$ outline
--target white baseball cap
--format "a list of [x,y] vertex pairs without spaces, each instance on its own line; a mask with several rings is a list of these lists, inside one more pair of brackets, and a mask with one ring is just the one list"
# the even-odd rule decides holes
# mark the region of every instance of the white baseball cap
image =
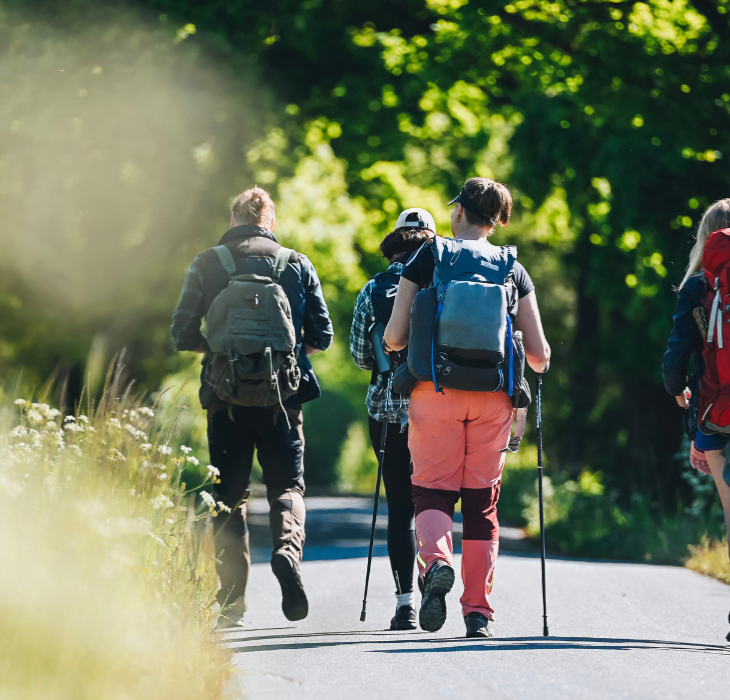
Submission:
[[427,210],[419,208],[410,208],[405,210],[400,214],[396,223],[395,229],[403,227],[411,227],[429,230],[436,234],[436,225],[433,217]]

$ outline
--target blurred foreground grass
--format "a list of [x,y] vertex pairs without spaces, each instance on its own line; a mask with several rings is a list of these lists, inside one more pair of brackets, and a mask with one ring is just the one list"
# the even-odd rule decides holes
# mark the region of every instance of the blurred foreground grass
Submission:
[[[181,480],[186,465],[197,466],[197,460],[186,447],[171,448],[172,425],[158,423],[157,408],[144,407],[113,384],[98,407],[68,417],[44,403],[20,399],[0,405],[0,554],[4,574],[0,578],[0,698],[153,699],[218,698],[223,694],[229,671],[229,654],[217,644],[211,630],[216,615],[210,606],[217,586],[211,528],[207,517],[218,508],[209,493],[200,498]],[[206,486],[215,480],[215,470],[209,470]]]
[[691,556],[686,563],[687,567],[702,574],[710,576],[730,585],[730,562],[728,558],[728,547],[726,542],[719,540],[709,540],[705,538],[699,545],[690,547]]

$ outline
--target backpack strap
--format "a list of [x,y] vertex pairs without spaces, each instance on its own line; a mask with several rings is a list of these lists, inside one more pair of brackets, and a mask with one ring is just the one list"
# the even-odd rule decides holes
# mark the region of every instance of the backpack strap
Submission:
[[505,254],[506,265],[505,276],[505,281],[509,276],[512,271],[513,271],[514,265],[517,259],[517,248],[514,246],[501,246]]
[[230,249],[225,245],[220,245],[213,248],[217,255],[223,267],[230,278],[236,277],[236,264]]
[[286,267],[294,250],[291,249],[281,247],[277,253],[272,272],[271,277],[276,283]]

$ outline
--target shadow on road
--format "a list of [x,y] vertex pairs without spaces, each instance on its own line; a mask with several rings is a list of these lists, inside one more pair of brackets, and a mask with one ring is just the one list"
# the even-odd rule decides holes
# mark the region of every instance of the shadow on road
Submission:
[[[597,637],[530,637],[496,638],[492,640],[457,638],[419,638],[420,633],[409,634],[407,639],[383,639],[394,634],[388,631],[348,631],[344,632],[324,632],[284,635],[269,635],[225,640],[234,653],[247,653],[271,651],[312,649],[345,646],[383,644],[400,647],[415,644],[419,647],[402,648],[368,649],[370,653],[429,653],[475,651],[571,650],[618,651],[645,650],[650,651],[667,650],[730,656],[730,645],[716,645],[660,640],[603,638]],[[252,645],[251,642],[277,639],[313,639],[308,641]],[[370,639],[322,641],[314,639],[325,637],[353,637],[366,637]]]

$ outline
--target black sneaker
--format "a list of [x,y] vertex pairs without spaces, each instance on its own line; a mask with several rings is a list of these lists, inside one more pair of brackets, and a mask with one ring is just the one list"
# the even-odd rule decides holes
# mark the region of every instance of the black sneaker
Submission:
[[282,592],[282,610],[287,619],[291,621],[296,621],[306,618],[308,614],[308,600],[300,576],[298,565],[284,554],[274,553],[271,560],[271,567],[280,584]]
[[446,619],[446,608],[445,597],[454,585],[455,576],[453,568],[444,562],[437,560],[425,575],[423,588],[424,594],[419,615],[420,626],[424,631],[435,632],[442,627]]
[[466,625],[466,638],[477,638],[481,637],[490,638],[494,636],[493,632],[490,628],[490,620],[478,612],[472,612],[463,617]]
[[416,612],[414,608],[409,605],[404,605],[397,609],[395,616],[391,619],[390,630],[412,630],[417,628],[416,621]]

